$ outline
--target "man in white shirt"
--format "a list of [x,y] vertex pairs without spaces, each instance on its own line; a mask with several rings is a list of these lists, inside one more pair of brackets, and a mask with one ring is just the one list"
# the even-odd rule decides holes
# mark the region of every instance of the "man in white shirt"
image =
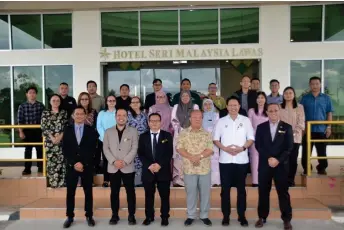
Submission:
[[231,187],[237,187],[237,205],[238,219],[242,227],[247,227],[248,223],[245,216],[246,206],[246,192],[245,188],[247,171],[249,160],[247,149],[251,146],[254,140],[254,133],[252,125],[248,118],[239,114],[240,107],[240,103],[237,97],[231,96],[233,97],[228,98],[226,103],[229,114],[218,121],[216,125],[213,140],[215,145],[220,148],[220,157],[219,161],[220,165],[221,191],[221,207],[223,215],[222,226],[228,226],[230,221],[229,220],[231,207],[230,200],[230,191]]

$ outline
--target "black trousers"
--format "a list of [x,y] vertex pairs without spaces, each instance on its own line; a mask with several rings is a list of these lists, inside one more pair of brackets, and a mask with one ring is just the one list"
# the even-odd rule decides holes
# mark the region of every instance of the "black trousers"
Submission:
[[[108,161],[104,154],[103,149],[103,142],[99,140],[98,143],[98,149],[100,149],[100,153],[102,156],[103,160],[102,167],[102,171],[104,179],[104,182],[109,182],[110,180],[110,176],[108,172]],[[100,162],[100,157],[99,160]],[[98,164],[99,166],[99,163]]]
[[234,164],[232,163],[228,164],[224,164],[220,163],[220,169],[221,191],[221,207],[224,218],[229,218],[231,212],[230,193],[231,187],[237,187],[237,210],[239,219],[245,218],[246,204],[246,178],[247,174],[248,164]]
[[127,197],[128,208],[129,216],[133,216],[135,215],[136,207],[136,198],[134,181],[135,177],[135,172],[131,173],[123,173],[119,170],[115,173],[111,173],[110,176],[111,198],[111,202],[112,216],[117,217],[119,209],[120,201],[119,195],[120,195],[121,182],[123,181],[124,186],[126,191]]
[[93,169],[92,167],[88,168],[85,168],[83,172],[78,172],[74,170],[74,168],[67,166],[66,180],[67,190],[67,211],[66,215],[69,217],[74,217],[75,199],[75,194],[79,177],[81,177],[82,185],[84,191],[85,197],[85,202],[84,206],[85,214],[86,217],[92,217],[93,215],[93,193],[92,189],[93,175]]
[[[307,140],[306,135],[304,135],[302,145],[302,166],[304,170],[304,172],[307,172],[307,165],[308,161],[307,154]],[[327,156],[326,151],[326,143],[311,143],[311,151],[312,151],[314,144],[316,149],[318,157],[322,157]],[[328,163],[327,159],[319,159],[318,162],[317,170],[320,171],[320,170],[324,170],[328,167]],[[311,135],[311,139],[326,139],[326,137],[325,133],[316,132],[312,132]]]
[[97,146],[96,151],[94,156],[94,160],[93,164],[94,162],[95,173],[97,173],[99,171],[100,167],[101,158],[102,154],[102,150],[103,146],[102,142],[98,139],[97,142]]
[[145,192],[145,212],[146,218],[149,218],[154,219],[155,214],[154,207],[155,195],[156,189],[156,185],[157,187],[161,201],[160,214],[161,212],[161,218],[168,218],[170,217],[169,213],[170,209],[170,181],[157,181],[155,180],[151,182],[145,182],[144,180],[143,184]]
[[258,209],[258,214],[259,218],[267,219],[270,209],[270,193],[272,185],[272,179],[274,180],[276,189],[278,195],[279,205],[281,213],[281,217],[283,221],[291,221],[292,217],[292,211],[289,192],[288,191],[289,187],[288,183],[289,165],[281,163],[276,168],[272,168],[266,164],[265,168],[263,165],[259,170],[258,175],[259,184],[258,189],[259,194]]
[[298,155],[300,144],[298,143],[294,143],[292,152],[290,153],[289,160],[289,172],[288,181],[289,185],[295,185],[295,176],[297,171],[298,163],[297,164],[298,159]]
[[[24,131],[25,137],[24,142],[42,142],[42,134],[40,129],[24,129]],[[43,157],[43,147],[40,145],[36,145],[38,146],[27,146],[25,147],[25,151],[24,153],[25,159],[32,159],[32,151],[33,147],[35,147],[37,156],[37,159],[42,159]],[[33,162],[25,162],[25,171],[31,171],[32,163]],[[43,162],[37,162],[37,166],[39,170],[42,170],[43,168]]]

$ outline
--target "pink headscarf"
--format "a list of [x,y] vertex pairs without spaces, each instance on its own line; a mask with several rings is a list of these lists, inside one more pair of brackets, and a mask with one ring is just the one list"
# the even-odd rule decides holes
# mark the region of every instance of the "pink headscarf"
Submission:
[[[161,89],[161,90],[156,92],[155,94],[156,98],[156,104],[151,107],[151,113],[159,113],[161,117],[161,129],[165,131],[170,131],[171,119],[172,108],[170,107],[166,93]],[[160,96],[165,96],[165,103],[160,104],[159,102],[158,104],[158,98],[156,97],[162,97]]]

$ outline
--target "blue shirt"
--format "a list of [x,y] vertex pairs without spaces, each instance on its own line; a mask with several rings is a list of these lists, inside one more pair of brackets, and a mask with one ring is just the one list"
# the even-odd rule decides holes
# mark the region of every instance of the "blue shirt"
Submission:
[[116,125],[116,121],[115,116],[116,112],[115,110],[112,112],[102,110],[104,111],[100,111],[97,118],[97,130],[99,134],[99,140],[102,141],[103,141],[104,135],[106,130]]
[[267,96],[267,104],[275,103],[276,104],[282,104],[283,100],[283,96],[279,94],[277,94],[279,95],[275,97],[270,94],[270,95]]
[[[327,119],[327,113],[332,112],[334,111],[331,99],[328,95],[321,93],[316,97],[314,97],[312,93],[307,93],[309,94],[304,95],[301,100],[300,103],[304,106],[305,118],[306,121],[326,121]],[[313,132],[325,133],[327,125],[312,125],[311,130]]]
[[80,133],[82,138],[83,135],[84,127],[84,124],[79,124],[79,125],[75,123],[74,125],[75,131],[76,136],[77,136],[77,132],[79,127],[81,128],[80,132],[82,133]]

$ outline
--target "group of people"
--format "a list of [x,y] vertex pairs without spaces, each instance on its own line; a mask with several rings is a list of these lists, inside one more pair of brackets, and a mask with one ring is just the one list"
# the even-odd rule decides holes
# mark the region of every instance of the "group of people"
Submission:
[[[89,226],[94,226],[92,188],[93,176],[99,169],[103,158],[102,171],[104,178],[103,187],[111,187],[112,216],[109,224],[118,224],[119,193],[122,182],[126,190],[129,216],[128,221],[130,225],[136,224],[135,215],[136,203],[135,186],[144,186],[145,196],[146,218],[142,224],[149,225],[154,219],[154,201],[156,186],[161,198],[161,210],[162,226],[168,226],[170,186],[185,187],[187,198],[187,218],[184,225],[191,225],[196,218],[197,199],[200,198],[200,219],[208,226],[212,224],[208,217],[210,202],[211,186],[221,186],[221,208],[223,215],[223,226],[229,225],[231,207],[230,190],[232,186],[237,188],[237,202],[238,220],[243,227],[248,225],[245,215],[246,207],[246,176],[249,171],[252,175],[252,186],[257,187],[259,191],[258,220],[255,227],[263,227],[269,214],[269,196],[272,178],[274,179],[285,229],[292,229],[291,223],[292,213],[288,188],[295,185],[295,179],[299,146],[303,143],[302,166],[307,174],[307,153],[304,135],[306,122],[313,120],[332,120],[333,107],[330,98],[321,92],[321,79],[317,77],[309,78],[310,93],[304,95],[298,104],[293,87],[285,88],[282,95],[279,94],[279,80],[270,80],[271,95],[267,95],[259,89],[260,81],[244,75],[240,83],[241,88],[226,100],[216,94],[218,88],[214,82],[209,84],[209,94],[202,100],[199,94],[192,91],[190,79],[183,79],[181,83],[181,91],[171,99],[162,87],[162,82],[159,78],[153,81],[154,92],[146,97],[144,107],[139,96],[130,97],[130,87],[124,83],[120,88],[120,96],[109,95],[104,99],[97,94],[97,84],[93,81],[87,82],[87,92],[80,93],[77,104],[74,98],[68,96],[68,84],[61,83],[59,93],[51,96],[49,109],[44,110],[44,105],[36,100],[37,88],[31,87],[26,91],[28,101],[20,105],[18,112],[18,124],[41,124],[41,130],[19,130],[20,137],[26,141],[35,142],[41,139],[41,131],[45,139],[45,146],[47,153],[47,162],[48,182],[51,187],[61,187],[67,185],[67,219],[63,227],[69,227],[73,223],[75,190],[78,184],[84,188],[86,217]],[[311,134],[313,139],[329,137],[331,133],[331,126],[313,125]],[[318,174],[326,174],[327,160],[320,160],[317,167]],[[322,143],[315,143],[319,156],[326,156],[326,146]],[[26,161],[23,174],[31,174],[31,165]],[[32,147],[25,147],[25,158],[31,158]],[[37,157],[42,158],[42,150],[36,145]],[[38,170],[42,171],[42,164],[38,164]]]

